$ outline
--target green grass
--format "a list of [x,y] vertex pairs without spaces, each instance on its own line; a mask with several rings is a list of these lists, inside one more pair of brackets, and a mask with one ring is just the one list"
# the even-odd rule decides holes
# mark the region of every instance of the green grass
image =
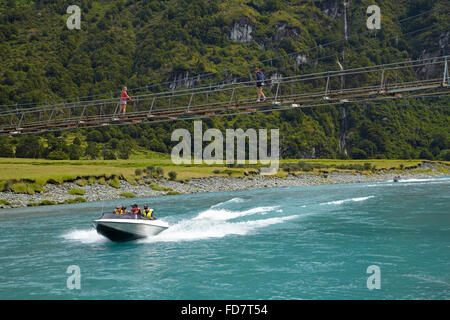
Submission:
[[180,193],[176,191],[171,191],[166,194],[166,195],[170,196],[171,195],[179,195]]
[[8,206],[12,204],[8,201],[4,199],[0,199],[0,205],[7,205]]
[[137,178],[135,176],[129,175],[123,175],[123,179],[132,185],[136,185],[138,184],[137,182]]
[[80,179],[76,181],[76,184],[81,187],[83,187],[87,185],[88,183],[89,182],[85,179]]
[[48,200],[44,200],[40,202],[39,205],[42,206],[51,205],[55,205],[58,204],[54,201]]
[[151,183],[150,186],[151,189],[157,191],[174,191],[171,188],[167,187],[163,187],[158,185],[154,183]]
[[70,195],[79,195],[81,196],[85,194],[85,191],[81,189],[75,188],[73,188],[69,191]]
[[58,204],[54,201],[48,200],[43,200],[43,201],[35,203],[28,203],[27,206],[30,207],[45,206],[54,205]]
[[114,177],[114,178],[108,181],[109,186],[113,187],[114,188],[119,189],[120,187],[120,182],[118,178],[119,177]]
[[10,190],[15,193],[20,194],[26,194],[33,195],[37,192],[40,193],[45,192],[45,189],[41,186],[36,184],[20,182],[18,183],[14,183],[9,186]]
[[78,198],[70,199],[65,200],[62,204],[68,204],[83,203],[87,201],[85,198],[81,197],[76,197]]
[[126,198],[135,198],[136,196],[135,194],[128,192],[123,192],[125,193],[121,193],[120,196]]

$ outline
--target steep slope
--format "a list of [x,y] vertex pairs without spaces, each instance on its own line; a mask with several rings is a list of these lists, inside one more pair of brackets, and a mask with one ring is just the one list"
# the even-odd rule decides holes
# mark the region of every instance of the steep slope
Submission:
[[[53,1],[6,0],[0,4],[0,105],[5,109],[17,104],[40,104],[71,100],[115,97],[125,83],[132,93],[167,90],[223,81],[248,80],[255,65],[263,67],[268,77],[275,77],[337,69],[337,59],[346,68],[365,66],[404,60],[409,58],[430,57],[449,54],[449,6],[445,1],[405,0],[378,0],[382,15],[382,30],[372,31],[366,29],[367,8],[373,2],[352,0],[345,7],[342,1],[214,0],[125,1],[121,0],[76,1],[82,10],[81,30],[68,30],[66,26],[68,1]],[[379,105],[351,105],[343,109],[336,107],[291,111],[254,116],[241,116],[234,119],[215,119],[207,121],[207,125],[224,129],[229,126],[250,127],[279,127],[282,135],[281,149],[283,157],[344,157],[346,152],[350,157],[444,157],[447,153],[449,116],[446,107],[449,99],[400,102]],[[165,152],[171,147],[170,134],[173,128],[184,124],[165,125],[99,130],[105,137],[95,142],[108,143],[111,138],[127,139],[150,149]],[[3,144],[16,146],[20,139],[7,140]],[[89,134],[83,131],[79,133],[82,140]],[[423,73],[437,72],[424,68]],[[443,139],[438,148],[432,146]]]

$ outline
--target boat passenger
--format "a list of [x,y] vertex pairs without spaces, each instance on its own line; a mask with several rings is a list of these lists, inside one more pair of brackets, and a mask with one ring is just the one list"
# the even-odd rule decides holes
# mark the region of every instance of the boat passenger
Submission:
[[133,204],[132,207],[131,212],[129,212],[133,215],[141,215],[142,213],[141,207],[140,209],[137,204]]
[[144,205],[144,208],[143,213],[144,217],[145,217],[151,220],[155,220],[156,219],[153,215],[153,211],[154,211],[153,209],[149,209],[148,205]]
[[121,214],[124,215],[122,214],[127,214],[127,210],[125,209],[128,209],[124,206],[122,206]]
[[116,206],[116,207],[113,212],[117,215],[123,214],[122,213],[122,207],[123,206],[120,205]]

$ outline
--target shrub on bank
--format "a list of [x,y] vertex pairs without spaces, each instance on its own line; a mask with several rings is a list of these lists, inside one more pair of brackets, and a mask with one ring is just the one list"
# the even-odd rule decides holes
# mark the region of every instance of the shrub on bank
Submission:
[[135,198],[136,196],[135,194],[128,192],[123,192],[125,193],[121,193],[120,196],[126,198]]
[[233,171],[231,170],[227,170],[229,169],[225,170],[222,172],[226,174],[230,177],[231,177],[233,173]]
[[119,177],[114,177],[113,179],[109,180],[109,185],[114,188],[119,189],[120,187],[120,182],[118,178]]
[[0,199],[0,205],[5,205],[9,206],[12,204],[10,202],[4,199]]
[[68,192],[72,195],[84,195],[85,193],[85,191],[81,189],[75,188],[73,188]]
[[85,198],[82,197],[78,197],[73,199],[68,199],[61,203],[64,204],[68,204],[83,203],[87,201]]
[[20,182],[18,183],[10,183],[7,185],[8,189],[9,190],[15,193],[20,194],[25,194],[34,195],[36,192],[40,193],[45,192],[45,190],[42,186],[35,184]]
[[144,171],[144,172],[153,177],[156,178],[162,177],[164,174],[164,169],[160,167],[148,166]]
[[56,205],[56,202],[54,201],[48,200],[44,200],[40,202],[39,205],[40,206],[55,205]]
[[154,183],[151,183],[150,186],[151,189],[157,191],[174,191],[171,188],[167,187],[168,188],[160,186]]
[[170,180],[172,181],[176,180],[177,176],[177,173],[174,171],[170,171],[168,174]]
[[28,203],[27,206],[30,207],[45,206],[54,205],[58,204],[54,201],[48,200],[43,200],[43,201],[36,203]]
[[87,185],[87,181],[84,179],[80,179],[76,181],[76,184],[81,187],[83,187]]

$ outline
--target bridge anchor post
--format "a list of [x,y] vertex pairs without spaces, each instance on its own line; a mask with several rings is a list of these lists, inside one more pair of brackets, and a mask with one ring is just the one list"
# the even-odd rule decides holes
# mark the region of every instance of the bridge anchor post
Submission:
[[445,60],[444,67],[443,80],[442,84],[444,87],[449,85],[450,79],[449,81],[450,75],[449,77],[448,60],[446,55]]

